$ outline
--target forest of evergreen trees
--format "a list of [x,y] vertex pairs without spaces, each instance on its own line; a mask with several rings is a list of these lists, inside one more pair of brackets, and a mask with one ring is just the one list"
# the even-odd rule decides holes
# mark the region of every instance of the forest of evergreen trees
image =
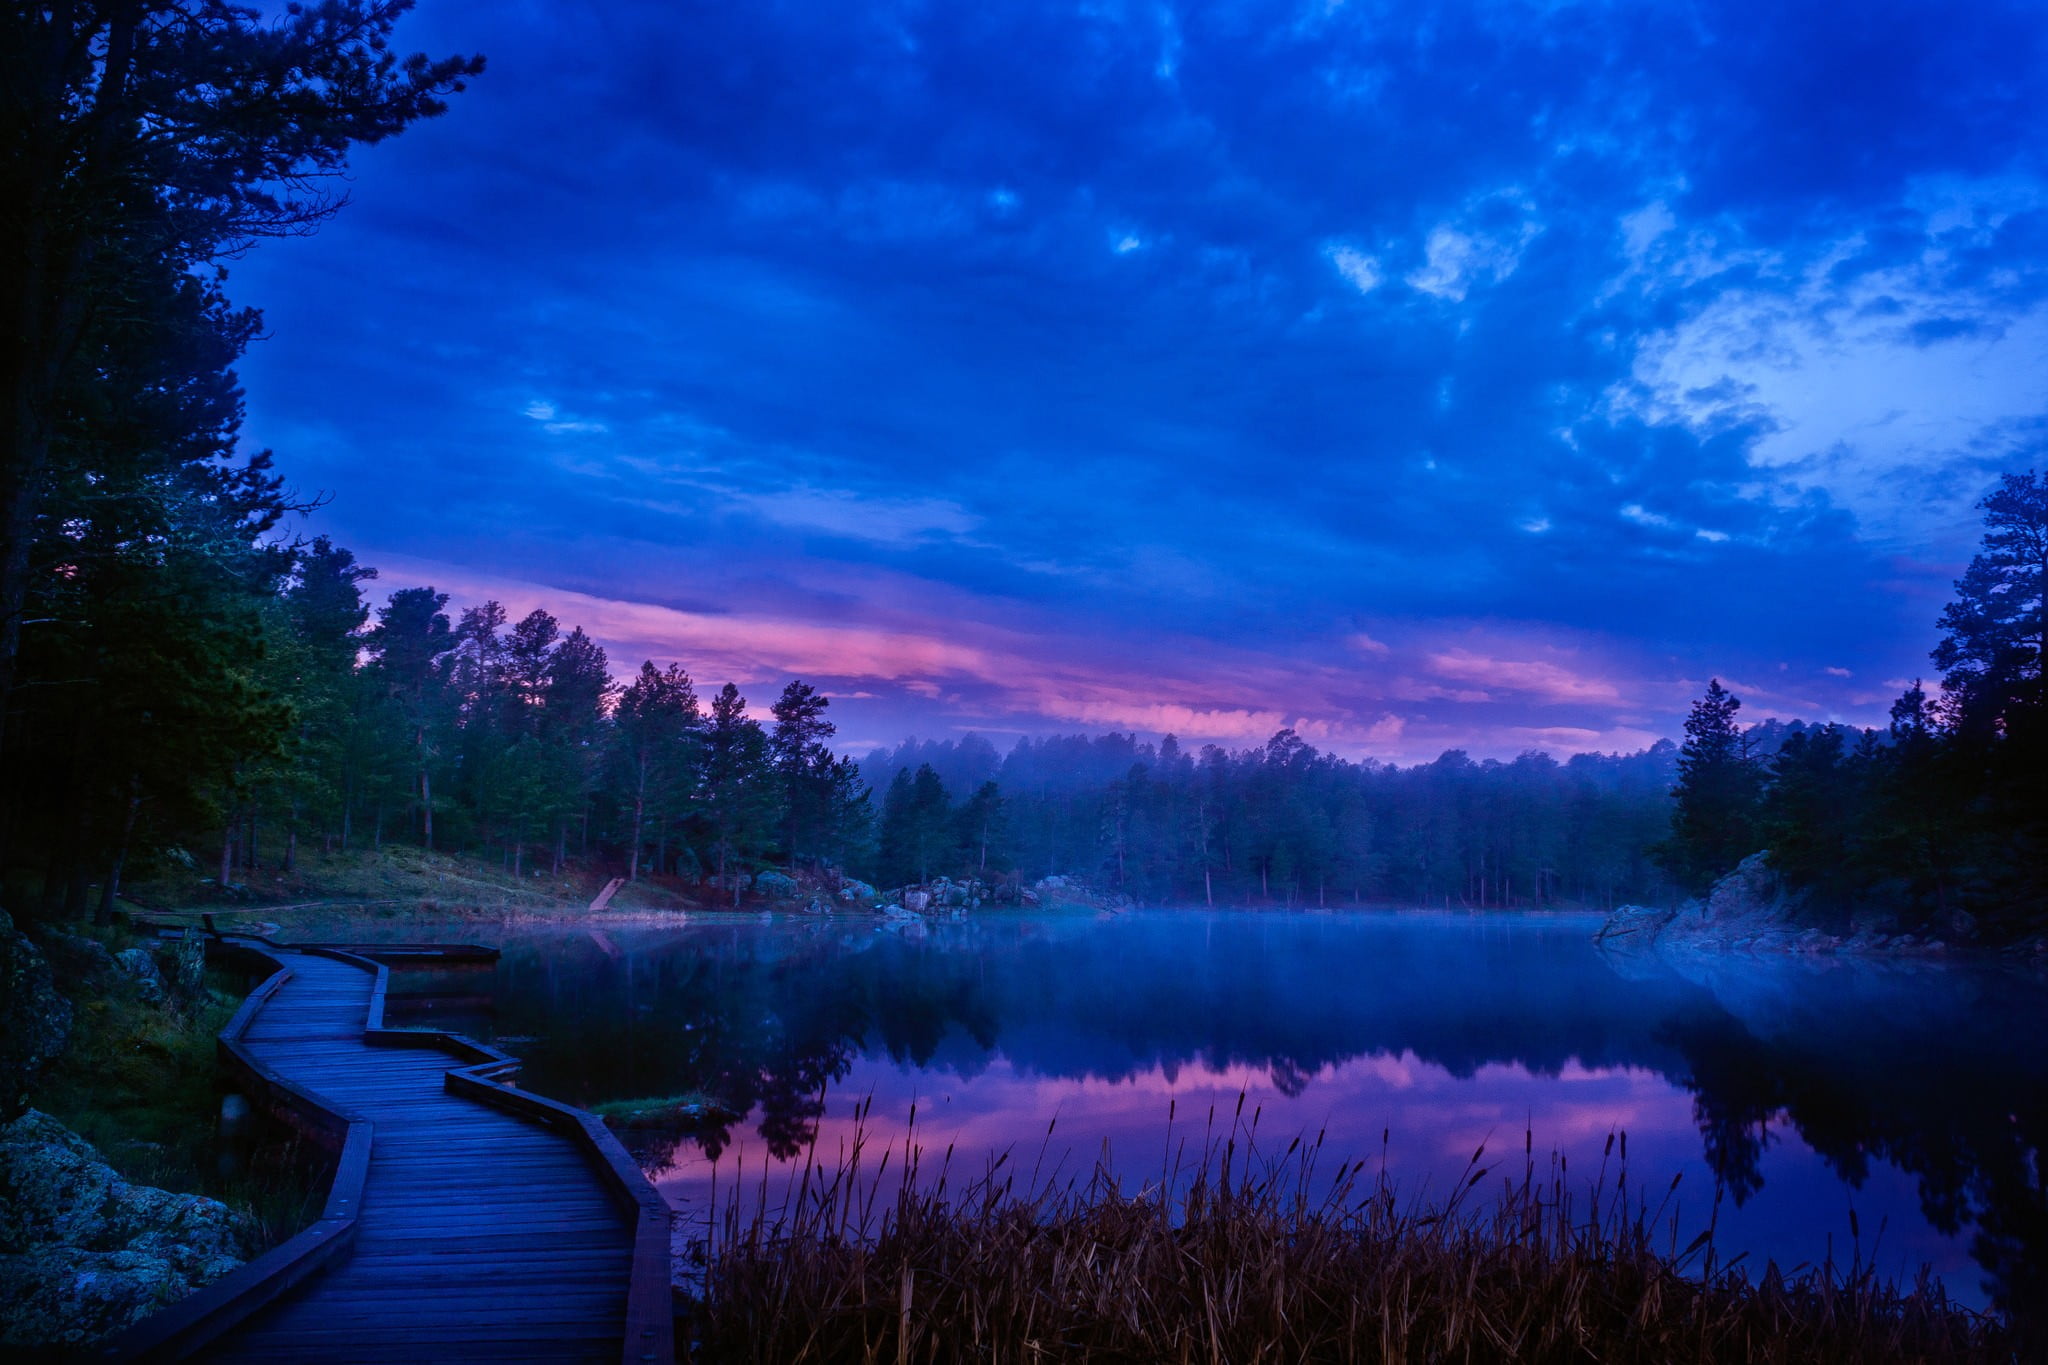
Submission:
[[[1066,873],[1152,903],[1348,904],[1366,900],[1475,906],[1606,904],[1662,888],[1648,850],[1666,828],[1676,752],[1668,742],[1635,756],[1474,762],[1459,751],[1412,769],[1326,756],[1285,730],[1260,749],[1191,751],[1122,734],[1023,739],[1005,756],[977,736],[875,754],[863,769],[833,751],[829,699],[799,680],[783,687],[764,726],[731,682],[704,700],[681,665],[646,662],[621,685],[601,645],[539,609],[514,622],[496,601],[455,609],[432,587],[401,587],[372,608],[373,571],[324,538],[283,543],[255,519],[235,576],[213,580],[207,614],[190,621],[169,601],[157,620],[122,618],[134,647],[101,657],[27,655],[32,677],[70,674],[18,692],[8,808],[16,887],[51,913],[108,912],[134,859],[188,858],[229,886],[260,868],[288,871],[305,853],[377,846],[392,840],[493,858],[514,873],[590,858],[631,878],[650,875],[729,889],[760,868],[839,870],[893,886],[947,875],[998,881]],[[114,611],[82,597],[75,610]]]
[[1450,751],[1432,763],[1407,768],[1322,754],[1286,729],[1260,748],[1184,750],[1171,735],[1156,744],[1123,734],[1022,739],[1004,756],[982,738],[908,743],[870,755],[864,767],[881,791],[877,873],[889,884],[935,875],[1074,874],[1151,903],[1323,906],[1366,902],[1489,907],[1611,904],[1660,895],[1668,886],[1650,852],[1668,828],[1676,752],[1669,741],[1629,756],[1576,755],[1562,764],[1538,752],[1504,763]]
[[1916,682],[1894,702],[1886,730],[1740,725],[1740,700],[1715,681],[1687,719],[1671,837],[1658,848],[1660,858],[1684,887],[1700,892],[1750,854],[1768,849],[1770,865],[1803,897],[1813,918],[1845,925],[1858,913],[1875,914],[1898,926],[1956,937],[2001,940],[2048,929],[2048,681],[2043,678],[2044,637],[2048,637],[2048,479],[2033,472],[2005,475],[1983,502],[1983,542],[1938,621],[1943,634],[1931,657],[1944,674],[1935,695]]

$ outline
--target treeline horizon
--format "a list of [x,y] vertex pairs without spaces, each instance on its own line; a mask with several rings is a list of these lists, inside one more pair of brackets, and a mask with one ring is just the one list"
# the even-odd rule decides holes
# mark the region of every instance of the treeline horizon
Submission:
[[[1970,843],[1969,792],[1991,799],[1969,764],[2018,754],[1960,676],[1936,699],[1914,685],[1883,732],[1792,721],[1736,726],[1740,702],[1714,683],[1689,720],[1684,747],[1664,739],[1637,753],[1473,759],[1461,748],[1412,766],[1322,753],[1290,729],[1242,750],[1118,732],[1020,737],[1006,753],[979,735],[874,748],[862,763],[834,751],[829,697],[792,678],[759,723],[733,682],[704,697],[682,664],[647,661],[621,681],[601,644],[540,608],[514,622],[496,600],[463,607],[430,586],[396,588],[375,608],[366,589],[379,575],[327,539],[278,541],[274,516],[244,520],[243,561],[197,618],[120,617],[130,598],[95,605],[138,632],[132,648],[83,658],[25,653],[31,681],[46,670],[75,675],[17,691],[8,748],[48,762],[10,765],[6,817],[14,875],[44,914],[109,914],[129,868],[193,861],[228,885],[261,868],[292,871],[304,845],[334,852],[395,841],[498,860],[512,874],[594,859],[621,875],[709,887],[737,904],[747,877],[763,870],[831,872],[892,888],[945,876],[997,882],[1067,875],[1145,903],[1308,906],[1392,903],[1477,909],[1614,905],[1701,892],[1747,854],[1769,848],[1774,867],[1827,906],[1862,900],[1913,911],[1919,922],[2026,886],[2025,874]],[[1923,795],[1950,792],[1951,812],[1927,810]],[[2001,826],[2014,825],[2010,775]]]
[[1156,742],[1120,732],[1019,738],[1005,755],[980,735],[940,741],[909,740],[871,753],[864,767],[880,798],[876,866],[891,885],[938,875],[1074,875],[1146,903],[1332,905],[1393,902],[1485,908],[1567,905],[1610,907],[1623,899],[1663,896],[1671,885],[1650,854],[1669,826],[1678,747],[1668,739],[1630,755],[1576,754],[1561,763],[1542,752],[1474,761],[1461,748],[1411,766],[1325,754],[1284,728],[1262,746],[1184,748],[1172,734]]
[[[1190,749],[1119,732],[1020,738],[1006,755],[980,736],[873,751],[864,767],[833,750],[828,696],[791,679],[759,723],[732,682],[705,697],[682,664],[647,661],[621,682],[601,644],[540,608],[514,622],[497,601],[457,607],[432,586],[398,588],[371,606],[376,572],[324,537],[288,543],[253,535],[238,591],[215,606],[213,650],[171,668],[174,643],[141,636],[106,677],[27,691],[12,715],[14,751],[41,757],[40,781],[7,784],[8,833],[16,885],[47,915],[109,914],[125,880],[170,858],[232,885],[257,870],[292,871],[307,848],[338,852],[395,842],[495,859],[515,874],[595,857],[630,879],[657,876],[738,894],[743,873],[827,870],[893,887],[943,876],[1001,879],[1069,875],[1146,902],[1326,904],[1397,901],[1474,906],[1603,905],[1670,889],[1649,851],[1668,826],[1677,747],[1667,740],[1635,754],[1472,760],[1460,749],[1413,767],[1323,754],[1285,729],[1262,747]],[[133,700],[110,715],[101,703],[113,686]]]

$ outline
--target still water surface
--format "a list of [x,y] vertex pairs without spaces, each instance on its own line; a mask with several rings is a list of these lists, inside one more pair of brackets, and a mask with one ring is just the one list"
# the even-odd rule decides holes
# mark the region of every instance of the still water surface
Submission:
[[685,1139],[640,1138],[636,1153],[683,1217],[684,1235],[701,1235],[713,1192],[787,1162],[815,1137],[828,1160],[850,1136],[855,1106],[872,1099],[865,1128],[876,1145],[899,1139],[914,1101],[919,1141],[975,1171],[1004,1150],[1084,1177],[1101,1158],[1136,1183],[1157,1175],[1169,1148],[1169,1104],[1184,1138],[1208,1110],[1259,1112],[1261,1146],[1326,1130],[1327,1167],[1348,1156],[1384,1162],[1403,1190],[1448,1192],[1482,1142],[1518,1170],[1525,1127],[1537,1152],[1566,1155],[1575,1183],[1598,1170],[1609,1134],[1626,1131],[1630,1182],[1660,1192],[1677,1174],[1680,1236],[1705,1225],[1719,1187],[1718,1250],[1791,1265],[1860,1250],[1892,1276],[1931,1267],[1954,1296],[1972,1304],[2048,1302],[2048,1209],[2041,1165],[2048,1138],[2048,995],[2038,978],[1988,965],[1617,956],[1592,945],[1595,917],[1141,911],[1110,917],[990,914],[911,936],[864,918],[705,916],[658,926],[512,928],[492,935],[506,955],[491,973],[412,987],[468,994],[435,1013],[526,1058],[525,1085],[581,1103],[705,1090],[744,1116]]

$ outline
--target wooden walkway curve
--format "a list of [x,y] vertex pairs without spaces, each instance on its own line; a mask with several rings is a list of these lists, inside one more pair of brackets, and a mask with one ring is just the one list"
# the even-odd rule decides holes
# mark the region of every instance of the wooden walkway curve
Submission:
[[339,1165],[325,1218],[312,1229],[230,1278],[115,1343],[115,1357],[245,1362],[534,1361],[667,1362],[673,1358],[666,1209],[638,1170],[591,1116],[500,1083],[512,1060],[459,1036],[383,1028],[384,969],[353,953],[261,947],[278,968],[222,1036],[223,1056],[242,1065],[259,1102],[277,1113],[317,1101],[339,1121]]

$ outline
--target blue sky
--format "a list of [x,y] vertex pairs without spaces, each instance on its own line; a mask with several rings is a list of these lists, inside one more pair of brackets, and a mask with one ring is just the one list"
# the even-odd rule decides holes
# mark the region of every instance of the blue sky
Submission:
[[679,658],[704,685],[734,679],[762,705],[792,675],[829,689],[849,749],[920,735],[1124,728],[1246,745],[1289,723],[1324,748],[1387,759],[1635,747],[1675,731],[1691,697],[1718,674],[1763,714],[1875,723],[1934,642],[1933,620],[1977,538],[1974,504],[2001,471],[2037,467],[2048,407],[2048,19],[2036,5],[1734,4],[528,4],[430,0],[399,29],[405,48],[486,53],[490,68],[446,117],[356,156],[349,208],[312,239],[265,245],[234,268],[236,298],[265,309],[269,334],[244,364],[251,443],[271,447],[299,490],[333,495],[313,523],[404,584],[549,608],[608,643],[617,669]]

